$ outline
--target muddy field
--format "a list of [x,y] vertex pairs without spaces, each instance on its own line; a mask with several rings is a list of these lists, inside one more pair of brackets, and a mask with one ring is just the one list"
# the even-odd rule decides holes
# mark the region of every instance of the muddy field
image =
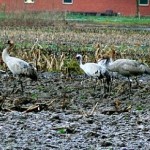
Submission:
[[[48,71],[42,68],[38,70],[38,81],[34,82],[26,78],[22,79],[24,87],[24,91],[22,94],[19,82],[17,88],[12,92],[15,79],[13,79],[11,74],[8,70],[8,75],[4,73],[0,73],[0,150],[34,150],[32,149],[41,150],[61,149],[64,150],[76,150],[80,149],[85,150],[150,150],[150,145],[150,76],[146,75],[141,76],[138,78],[139,84],[138,86],[133,78],[132,83],[132,88],[130,98],[129,97],[129,90],[128,81],[125,77],[120,76],[112,82],[111,88],[111,92],[104,92],[102,81],[97,83],[95,80],[89,80],[82,74],[75,71],[70,71],[71,75],[60,71]],[[105,29],[99,31],[98,27],[87,29],[80,25],[74,27],[76,32],[73,33],[71,25],[68,28],[62,29],[57,32],[37,31],[18,31],[14,30],[1,31],[1,39],[3,43],[5,42],[7,33],[11,38],[13,36],[16,42],[19,38],[24,41],[33,43],[36,37],[41,34],[39,40],[41,45],[52,43],[63,45],[62,47],[57,47],[58,55],[63,47],[64,52],[69,52],[68,58],[74,57],[77,52],[85,53],[86,47],[88,50],[86,54],[90,57],[92,54],[93,58],[95,53],[93,46],[89,48],[87,46],[97,43],[102,43],[102,46],[114,43],[117,49],[123,42],[125,46],[121,48],[123,52],[129,52],[123,56],[128,56],[136,58],[140,56],[149,58],[150,45],[149,40],[150,35],[149,32],[137,31],[125,34],[127,31],[108,31]],[[23,43],[17,47],[22,46],[22,49],[29,49],[29,47]],[[73,52],[67,51],[73,48],[75,48]],[[5,66],[1,66],[1,69],[5,70]],[[140,50],[135,53],[134,49]],[[145,53],[141,51],[144,47]],[[127,50],[127,45],[131,46]],[[50,48],[52,53],[54,49]],[[143,59],[148,63],[150,61]],[[48,50],[49,46],[45,48]],[[0,48],[3,49],[4,45]],[[72,44],[70,47],[70,41]],[[30,32],[32,33],[30,37]]]
[[76,76],[72,79],[68,78],[61,78],[59,73],[39,73],[40,77],[38,83],[33,83],[28,80],[24,80],[25,90],[22,96],[19,85],[15,92],[11,95],[13,81],[9,80],[1,83],[1,101],[5,100],[1,108],[3,109],[0,113],[0,132],[1,136],[0,139],[1,143],[0,145],[2,149],[54,149],[94,149],[137,149],[148,150],[150,146],[149,132],[150,128],[149,122],[150,108],[149,102],[150,98],[150,77],[142,77],[140,84],[138,87],[133,82],[132,89],[131,100],[128,99],[128,86],[121,87],[122,81],[126,82],[126,80],[115,80],[113,84],[113,90],[109,93],[105,94],[100,84],[96,86],[90,81],[81,82],[84,78],[81,76]]

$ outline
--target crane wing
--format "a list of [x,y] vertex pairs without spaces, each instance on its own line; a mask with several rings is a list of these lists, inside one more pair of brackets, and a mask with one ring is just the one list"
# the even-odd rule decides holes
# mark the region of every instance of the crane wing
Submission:
[[81,67],[88,76],[95,76],[96,77],[100,75],[101,73],[101,68],[98,64],[92,63],[87,63],[81,66]]
[[35,68],[30,64],[25,61],[18,58],[11,57],[11,60],[10,58],[8,62],[7,60],[7,65],[11,72],[12,72],[14,76],[17,75],[22,75],[27,76],[34,80],[37,80],[37,72]]
[[121,66],[123,67],[120,69],[123,73],[124,71],[124,74],[127,74],[131,76],[132,75],[139,75],[143,73],[143,71],[138,67],[134,65],[129,65],[125,64]]

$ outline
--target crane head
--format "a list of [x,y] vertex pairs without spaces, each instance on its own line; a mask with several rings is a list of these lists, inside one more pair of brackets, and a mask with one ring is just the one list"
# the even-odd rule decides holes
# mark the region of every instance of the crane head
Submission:
[[7,44],[12,45],[14,44],[13,40],[9,40],[8,39]]
[[102,56],[102,59],[110,59],[110,56],[105,54]]
[[82,55],[81,54],[77,54],[76,57],[77,60],[81,60],[82,59]]

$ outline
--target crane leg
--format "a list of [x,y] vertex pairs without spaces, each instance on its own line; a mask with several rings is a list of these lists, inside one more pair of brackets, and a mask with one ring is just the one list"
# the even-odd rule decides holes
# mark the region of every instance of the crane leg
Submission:
[[[17,81],[20,85],[21,87],[21,91],[22,95],[24,91],[23,88],[23,84],[21,80],[16,81],[18,80],[16,80],[14,83],[13,88],[11,92],[11,94],[14,93],[17,86]],[[16,92],[18,90],[17,88]]]
[[23,95],[24,90],[23,85],[23,83],[20,79],[19,82],[21,86],[21,91]]
[[16,79],[14,82],[13,88],[11,92],[11,94],[15,92],[14,91],[17,85],[16,84]]
[[129,84],[129,98],[130,100],[131,88],[131,83],[130,78],[128,78]]
[[136,82],[136,86],[139,86],[138,78],[136,76],[135,80]]
[[112,80],[110,76],[107,76],[106,80],[105,81],[105,85],[106,91],[108,94],[111,90],[111,85],[112,87],[111,83],[112,85]]

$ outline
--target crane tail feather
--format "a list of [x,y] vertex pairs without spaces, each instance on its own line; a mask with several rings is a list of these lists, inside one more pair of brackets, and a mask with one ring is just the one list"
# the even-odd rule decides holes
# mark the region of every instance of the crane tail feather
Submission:
[[38,77],[37,75],[37,71],[35,67],[31,64],[28,65],[30,65],[29,72],[29,79],[30,77],[33,81],[37,81]]

